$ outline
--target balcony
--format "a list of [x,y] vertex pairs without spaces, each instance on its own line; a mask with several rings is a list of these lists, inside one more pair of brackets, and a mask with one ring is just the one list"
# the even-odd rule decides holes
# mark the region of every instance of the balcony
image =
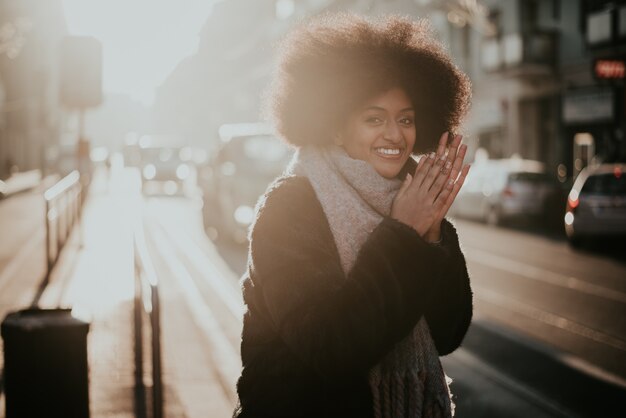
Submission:
[[484,39],[481,48],[481,63],[483,70],[489,73],[494,73],[511,76],[546,76],[554,73],[555,63],[557,52],[557,37],[555,32],[541,31],[535,31],[528,33],[515,33],[506,35],[501,38],[490,38]]

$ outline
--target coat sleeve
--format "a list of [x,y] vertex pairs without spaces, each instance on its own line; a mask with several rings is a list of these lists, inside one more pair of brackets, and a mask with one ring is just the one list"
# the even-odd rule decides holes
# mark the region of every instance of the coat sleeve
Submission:
[[342,272],[333,238],[322,208],[307,178],[292,177],[277,183],[260,204],[256,221],[251,232],[250,256],[249,263],[252,288],[263,301],[267,318],[276,333],[299,359],[322,376],[333,378],[366,372],[387,352],[412,329],[419,318],[423,315],[436,288],[436,281],[445,271],[450,257],[446,248],[426,243],[412,228],[387,217],[375,228],[361,248],[354,266],[346,278]]
[[442,225],[442,243],[450,257],[450,262],[442,277],[438,280],[433,293],[433,298],[437,303],[428,305],[425,310],[425,316],[437,349],[440,355],[449,354],[459,347],[469,327],[473,311],[473,297],[470,285],[470,281],[465,259],[460,247],[456,230],[448,220],[444,219]]

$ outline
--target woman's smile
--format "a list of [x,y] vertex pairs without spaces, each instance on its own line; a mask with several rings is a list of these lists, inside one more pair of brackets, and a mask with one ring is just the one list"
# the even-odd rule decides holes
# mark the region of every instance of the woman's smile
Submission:
[[387,159],[400,159],[404,150],[403,148],[391,147],[377,147],[379,148],[374,148],[374,151],[379,157]]
[[412,153],[416,137],[415,114],[411,101],[403,89],[399,88],[393,88],[369,100],[349,117],[344,127],[337,137],[337,143],[343,147],[348,155],[353,158],[366,161],[383,177],[390,178],[397,176]]

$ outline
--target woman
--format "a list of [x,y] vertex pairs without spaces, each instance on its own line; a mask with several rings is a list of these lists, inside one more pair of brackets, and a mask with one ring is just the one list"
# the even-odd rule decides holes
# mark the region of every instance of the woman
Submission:
[[[237,384],[239,402],[234,417],[450,417],[454,411],[439,358],[459,347],[472,317],[472,297],[467,270],[454,227],[444,217],[470,168],[461,164],[466,150],[459,137],[441,133],[455,130],[468,107],[470,87],[466,76],[457,69],[432,36],[426,24],[395,17],[375,22],[351,15],[337,15],[305,24],[290,34],[282,48],[282,60],[271,92],[273,117],[279,133],[298,149],[285,175],[275,181],[257,205],[257,216],[250,234],[248,271],[242,282],[246,306],[241,347],[243,370]],[[437,149],[415,163],[410,155]]]

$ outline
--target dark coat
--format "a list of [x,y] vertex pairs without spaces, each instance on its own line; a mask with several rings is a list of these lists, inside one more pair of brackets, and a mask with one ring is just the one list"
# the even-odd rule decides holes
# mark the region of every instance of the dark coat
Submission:
[[467,269],[455,228],[445,219],[442,227],[443,241],[441,245],[428,244],[413,229],[387,216],[375,229],[361,248],[354,266],[346,279],[327,219],[308,179],[293,176],[279,179],[272,185],[259,205],[258,215],[252,230],[247,274],[242,283],[247,311],[244,315],[241,348],[243,367],[237,386],[240,401],[233,417],[373,417],[371,392],[368,383],[368,372],[399,341],[409,334],[421,316],[425,315],[439,355],[449,354],[459,346],[469,326],[472,314],[472,296]]

